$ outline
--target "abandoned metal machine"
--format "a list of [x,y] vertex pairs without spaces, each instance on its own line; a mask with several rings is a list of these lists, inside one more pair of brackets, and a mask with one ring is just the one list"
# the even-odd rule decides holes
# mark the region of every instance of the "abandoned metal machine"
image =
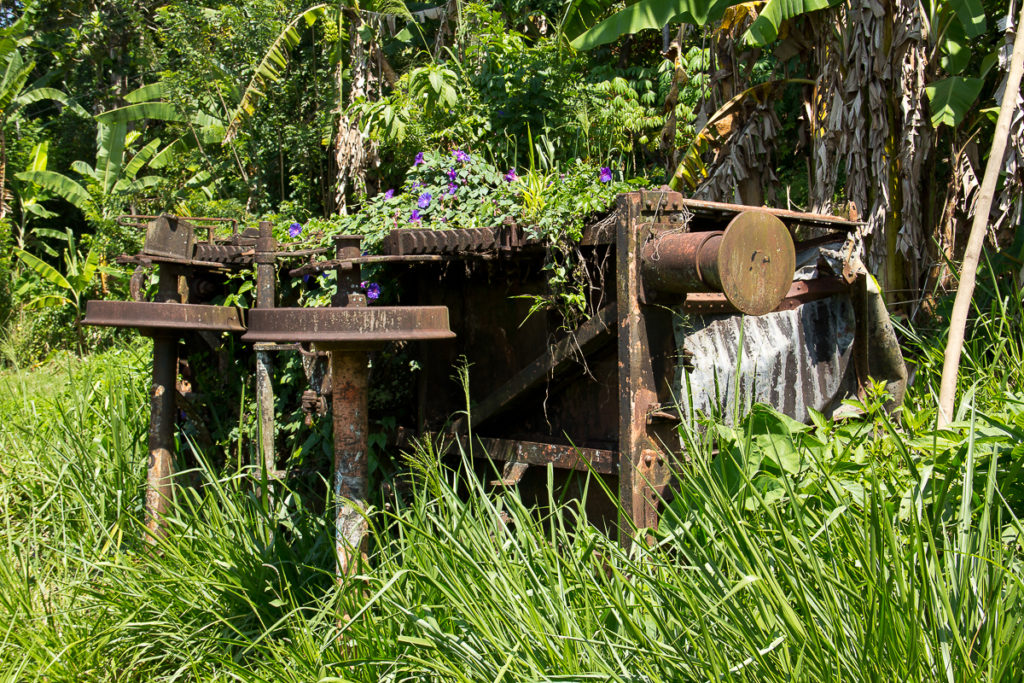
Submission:
[[[765,403],[798,420],[807,420],[812,409],[831,416],[846,398],[862,395],[870,377],[885,381],[895,404],[902,399],[907,374],[878,290],[855,256],[857,222],[829,216],[690,200],[666,189],[620,194],[613,214],[585,230],[580,246],[591,283],[586,320],[570,331],[557,313],[529,313],[533,297],[545,293],[545,246],[516,225],[457,230],[396,229],[384,240],[382,254],[363,255],[357,237],[338,237],[335,250],[278,250],[267,223],[258,230],[200,242],[190,219],[156,218],[149,221],[143,253],[122,259],[141,268],[160,268],[157,301],[89,301],[87,324],[137,327],[155,339],[147,507],[150,528],[157,533],[172,467],[176,338],[184,329],[236,333],[256,345],[263,460],[267,471],[275,471],[271,353],[308,346],[330,354],[332,415],[335,444],[334,493],[347,502],[338,508],[339,569],[344,571],[364,532],[360,509],[367,497],[367,360],[374,349],[395,341],[407,344],[418,361],[416,408],[403,420],[406,433],[444,435],[448,444],[474,434],[476,456],[498,463],[499,483],[513,485],[549,464],[559,470],[591,472],[609,479],[628,518],[618,522],[624,541],[640,528],[657,526],[659,505],[680,448],[678,425],[710,413],[727,420],[754,402]],[[204,303],[204,283],[227,271],[256,265],[258,301],[246,314]],[[338,292],[329,308],[280,307],[274,289],[280,278],[297,278],[330,270],[337,271]],[[397,306],[371,306],[359,289],[361,265],[384,267],[399,285]],[[450,379],[458,362],[467,362],[471,404],[467,412],[464,389]]]

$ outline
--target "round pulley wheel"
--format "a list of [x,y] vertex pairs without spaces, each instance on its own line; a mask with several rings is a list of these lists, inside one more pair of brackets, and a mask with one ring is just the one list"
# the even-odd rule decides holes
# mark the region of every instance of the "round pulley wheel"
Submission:
[[772,311],[782,302],[791,286],[795,270],[795,247],[789,231],[780,219],[766,211],[750,210],[739,214],[731,221],[724,232],[717,255],[718,277],[727,300],[741,312],[751,315],[762,315]]

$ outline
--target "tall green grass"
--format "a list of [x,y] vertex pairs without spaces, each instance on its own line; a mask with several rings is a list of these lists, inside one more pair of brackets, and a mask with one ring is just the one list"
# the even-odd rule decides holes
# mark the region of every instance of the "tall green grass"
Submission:
[[[296,492],[260,483],[259,472],[218,470],[199,452],[196,467],[182,474],[168,535],[154,550],[140,541],[145,460],[148,356],[144,349],[116,351],[86,359],[64,358],[37,369],[0,374],[0,679],[16,681],[422,681],[1019,680],[1024,669],[1024,536],[1019,519],[1024,513],[1024,397],[1014,388],[1021,368],[1008,367],[1019,342],[985,337],[1020,332],[1012,316],[995,307],[977,317],[960,418],[949,430],[933,430],[928,410],[929,355],[918,353],[918,382],[902,419],[887,416],[876,393],[860,404],[865,417],[836,424],[819,416],[804,426],[760,406],[732,427],[714,423],[680,433],[686,463],[678,465],[659,530],[645,530],[628,550],[585,523],[582,503],[554,496],[543,509],[526,507],[513,490],[491,489],[477,477],[466,455],[443,462],[430,442],[408,454],[408,486],[370,514],[371,540],[359,575],[335,582],[332,525]],[[985,376],[985,363],[998,362],[999,383]],[[582,474],[593,493],[605,484]]]

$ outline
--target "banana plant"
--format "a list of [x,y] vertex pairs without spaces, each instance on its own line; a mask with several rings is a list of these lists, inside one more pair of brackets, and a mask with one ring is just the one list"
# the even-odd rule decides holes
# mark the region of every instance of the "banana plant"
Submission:
[[85,186],[63,174],[48,170],[28,170],[15,175],[18,180],[35,185],[65,200],[83,212],[88,219],[107,219],[119,211],[120,199],[137,194],[162,182],[162,177],[152,173],[140,174],[159,166],[172,151],[169,146],[161,148],[161,140],[157,138],[144,145],[139,151],[132,153],[131,147],[141,135],[138,131],[127,132],[127,123],[121,119],[108,124],[99,121],[97,135],[97,152],[94,166],[80,160],[72,163],[72,168],[87,182]]
[[0,119],[0,220],[9,212],[7,180],[7,149],[6,132],[8,123],[16,121],[27,105],[46,100],[53,100],[65,106],[68,102],[65,94],[53,88],[29,86],[28,80],[35,67],[35,62],[25,62],[12,40],[0,41]]
[[[42,282],[57,289],[56,293],[51,292],[34,297],[25,304],[25,308],[30,309],[58,308],[68,306],[72,307],[74,325],[80,353],[84,350],[84,340],[81,322],[81,309],[82,299],[98,271],[108,272],[100,264],[100,252],[93,246],[84,254],[78,249],[72,231],[68,228],[62,237],[68,243],[63,253],[64,269],[63,274],[56,268],[21,248],[13,248],[14,253],[22,264],[37,275]],[[24,296],[39,283],[30,281],[23,284],[16,293]],[[107,274],[119,275],[112,271]]]

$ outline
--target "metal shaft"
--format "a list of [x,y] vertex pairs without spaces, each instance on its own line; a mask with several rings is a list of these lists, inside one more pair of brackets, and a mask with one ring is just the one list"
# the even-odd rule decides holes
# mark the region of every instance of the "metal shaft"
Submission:
[[257,350],[256,357],[256,393],[259,412],[259,420],[260,462],[255,463],[264,469],[268,478],[274,478],[276,470],[275,426],[274,397],[273,388],[271,380],[273,376],[273,360],[270,352],[265,350]]
[[149,458],[147,474],[146,507],[146,526],[150,533],[146,537],[149,542],[155,543],[158,537],[164,534],[162,518],[169,508],[171,499],[174,451],[174,436],[177,363],[177,338],[169,335],[158,335],[153,337],[154,346],[151,394],[151,414],[149,434]]
[[350,574],[359,562],[367,529],[365,514],[368,469],[367,436],[368,423],[367,408],[368,383],[369,377],[367,352],[361,349],[335,349],[331,351],[332,393],[332,405],[335,457],[334,466],[334,492],[337,506],[336,521],[336,546],[338,559],[337,572],[339,577]]

